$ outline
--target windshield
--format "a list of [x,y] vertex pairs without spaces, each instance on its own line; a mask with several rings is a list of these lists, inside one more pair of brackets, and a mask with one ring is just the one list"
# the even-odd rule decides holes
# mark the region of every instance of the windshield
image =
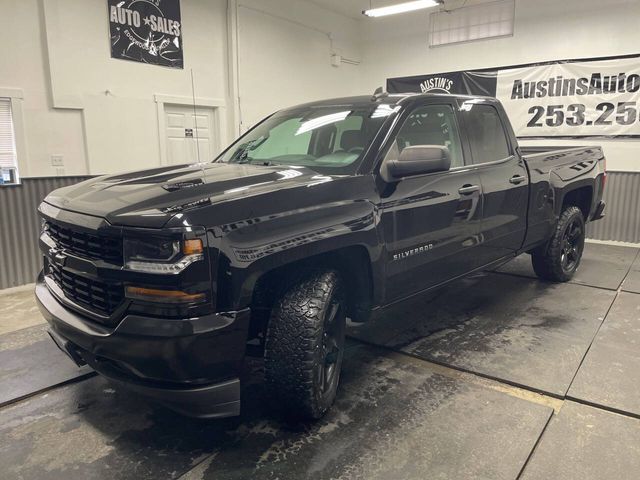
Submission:
[[311,107],[278,112],[241,138],[216,160],[217,162],[246,164],[305,166],[323,173],[331,174],[352,173],[387,116],[398,110],[386,104],[373,104],[369,106],[333,106]]

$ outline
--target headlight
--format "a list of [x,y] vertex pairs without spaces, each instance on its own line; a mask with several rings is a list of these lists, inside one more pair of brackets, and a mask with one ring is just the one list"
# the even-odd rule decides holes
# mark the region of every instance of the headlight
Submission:
[[127,260],[159,262],[168,262],[176,258],[180,252],[180,241],[171,239],[139,239],[125,238],[124,243],[125,254],[127,254]]
[[204,251],[202,239],[183,239],[163,237],[159,238],[135,237],[125,237],[124,242],[125,268],[129,270],[144,272],[148,273],[169,274],[179,273],[193,263],[204,259]]

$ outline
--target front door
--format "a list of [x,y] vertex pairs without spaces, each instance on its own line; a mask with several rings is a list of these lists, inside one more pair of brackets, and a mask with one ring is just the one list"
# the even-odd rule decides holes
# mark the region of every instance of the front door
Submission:
[[167,161],[169,165],[186,164],[191,164],[199,162],[209,162],[213,160],[219,148],[215,132],[214,121],[214,108],[188,106],[167,104],[165,108],[166,148]]
[[415,145],[439,145],[448,147],[451,155],[451,170],[412,177],[386,185],[383,190],[381,207],[382,215],[381,222],[386,246],[387,266],[386,298],[388,303],[463,274],[476,266],[475,252],[482,214],[482,192],[478,173],[465,167],[465,156],[452,103],[422,105],[415,108],[405,120],[385,161],[400,153],[404,147]]

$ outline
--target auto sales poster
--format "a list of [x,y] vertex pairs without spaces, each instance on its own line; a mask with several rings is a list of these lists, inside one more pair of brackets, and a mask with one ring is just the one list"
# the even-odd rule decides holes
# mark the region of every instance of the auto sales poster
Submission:
[[446,73],[387,79],[387,90],[391,93],[420,92],[446,93],[494,96],[501,101],[519,138],[547,138],[551,137],[572,138],[596,137],[617,138],[640,137],[640,55],[569,61],[559,61],[528,65]]
[[108,0],[111,50],[112,58],[128,60],[162,66],[182,69],[184,67],[181,17],[179,0]]

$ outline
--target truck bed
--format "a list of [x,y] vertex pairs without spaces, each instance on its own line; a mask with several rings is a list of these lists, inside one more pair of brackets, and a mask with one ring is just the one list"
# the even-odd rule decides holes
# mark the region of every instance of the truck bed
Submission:
[[530,193],[528,215],[528,230],[525,245],[532,245],[549,238],[555,225],[555,220],[560,213],[567,194],[571,192],[571,203],[581,207],[585,213],[585,220],[589,221],[593,217],[602,198],[605,172],[604,155],[601,147],[595,146],[537,146],[533,147],[519,147],[529,172],[530,180]]

